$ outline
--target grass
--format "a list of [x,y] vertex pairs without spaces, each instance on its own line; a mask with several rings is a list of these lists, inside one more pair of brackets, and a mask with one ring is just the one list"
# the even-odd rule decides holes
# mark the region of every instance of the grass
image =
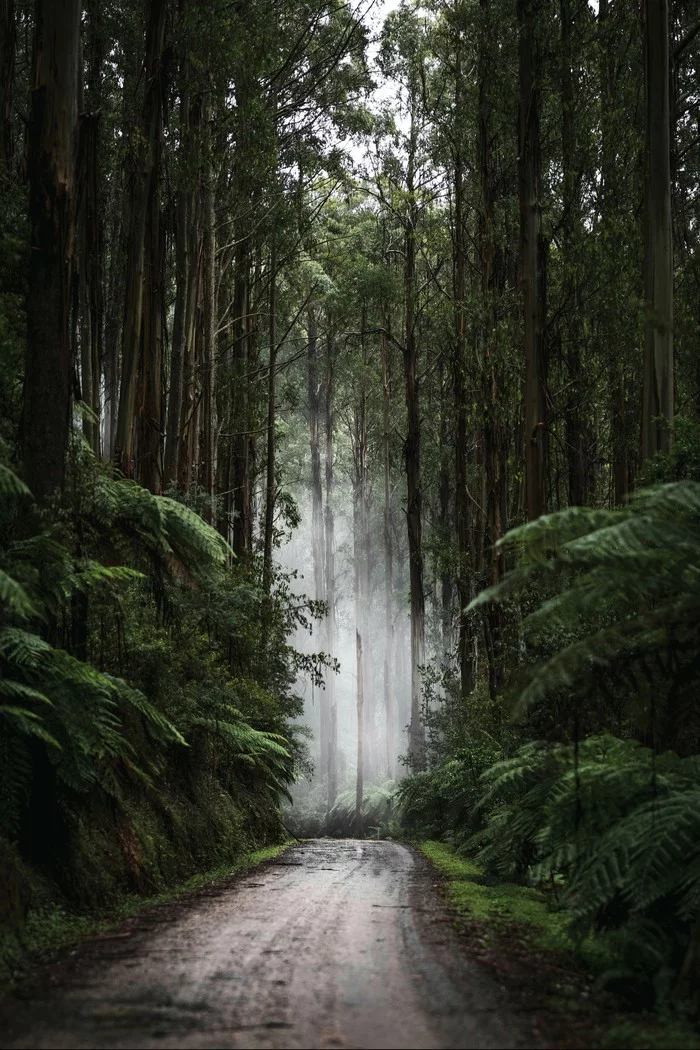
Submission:
[[[575,938],[570,931],[570,918],[562,911],[558,911],[554,897],[531,887],[487,879],[483,870],[474,860],[457,854],[450,845],[434,841],[417,843],[418,848],[447,879],[447,892],[458,923],[465,927],[471,923],[479,926],[479,941],[489,949],[511,953],[516,945],[527,961],[528,952],[546,977],[546,959],[568,959],[572,967],[572,981],[557,980],[554,995],[544,980],[538,997],[549,1011],[572,1015],[589,1008],[581,998],[575,971],[579,970],[582,977],[586,971],[597,977],[614,970],[618,962],[613,947],[602,938]],[[700,1035],[676,1017],[628,1016],[617,1017],[611,1027],[609,1018],[600,1046],[604,1050],[700,1050]]]
[[633,1021],[624,1021],[609,1028],[603,1043],[603,1050],[655,1050],[700,1050],[700,1037],[686,1026],[673,1020],[652,1024],[643,1024]]
[[23,978],[38,961],[60,949],[74,945],[85,939],[109,931],[121,921],[157,905],[173,901],[182,896],[210,886],[230,876],[250,869],[275,858],[291,846],[293,842],[290,841],[242,854],[234,860],[193,876],[178,884],[148,897],[132,894],[125,895],[102,912],[84,914],[73,911],[60,901],[48,900],[31,909],[20,933],[0,930],[0,991],[5,991],[19,979]]
[[574,952],[585,960],[589,967],[598,970],[614,961],[591,941],[574,941],[569,932],[570,919],[564,912],[557,911],[545,894],[535,888],[509,883],[495,883],[488,881],[482,868],[472,860],[458,855],[446,844],[431,841],[420,844],[421,851],[449,880],[448,892],[456,913],[462,918],[485,923],[496,933],[516,925],[523,927],[523,935],[535,948],[560,952]]

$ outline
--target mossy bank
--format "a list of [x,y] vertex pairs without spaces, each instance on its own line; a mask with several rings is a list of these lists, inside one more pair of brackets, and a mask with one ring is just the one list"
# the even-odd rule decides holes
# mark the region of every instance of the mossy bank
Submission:
[[470,952],[495,971],[511,992],[522,994],[523,1008],[538,1010],[545,1040],[553,1039],[558,1047],[597,1047],[601,1050],[673,1050],[700,1050],[700,1036],[682,1017],[645,1010],[643,1000],[631,1001],[639,990],[625,984],[614,945],[592,935],[578,939],[572,934],[570,917],[557,907],[556,897],[532,887],[494,879],[470,857],[458,854],[449,844],[433,841],[418,842],[418,848],[445,878],[445,893],[454,911],[455,922],[469,940]]

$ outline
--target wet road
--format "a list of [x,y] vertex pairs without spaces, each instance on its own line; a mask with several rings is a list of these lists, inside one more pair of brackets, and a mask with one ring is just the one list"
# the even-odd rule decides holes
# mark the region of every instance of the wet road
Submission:
[[115,933],[89,942],[36,999],[6,1006],[6,1047],[271,1048],[504,1048],[532,1046],[508,1010],[500,987],[467,958],[443,908],[428,863],[408,847],[385,841],[317,840],[290,849],[274,862],[175,905],[152,909]]

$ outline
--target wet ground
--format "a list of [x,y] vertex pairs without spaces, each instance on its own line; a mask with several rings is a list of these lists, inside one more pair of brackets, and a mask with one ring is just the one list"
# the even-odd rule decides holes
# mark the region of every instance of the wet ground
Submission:
[[28,999],[10,1001],[4,1005],[2,1046],[10,1048],[412,1048],[502,1048],[534,1046],[523,1020],[509,1012],[504,991],[467,956],[434,885],[436,876],[425,860],[412,849],[389,841],[315,840],[290,849],[274,862],[175,904],[154,908],[107,936],[93,939],[48,974]]

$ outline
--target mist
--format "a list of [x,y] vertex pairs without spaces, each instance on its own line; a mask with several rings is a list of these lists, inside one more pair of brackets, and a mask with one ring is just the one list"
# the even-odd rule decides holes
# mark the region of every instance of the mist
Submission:
[[[326,614],[311,620],[309,630],[299,626],[289,642],[302,653],[325,653],[336,665],[325,669],[323,686],[313,682],[308,674],[298,676],[295,689],[304,702],[303,714],[297,721],[309,728],[309,769],[291,790],[295,805],[285,811],[285,822],[297,833],[333,828],[333,808],[339,800],[346,814],[355,806],[358,781],[358,736],[363,736],[363,754],[360,768],[363,796],[375,785],[389,789],[403,775],[410,707],[410,630],[404,544],[400,531],[402,514],[392,525],[394,553],[399,546],[399,569],[392,580],[391,627],[389,631],[386,606],[387,558],[382,510],[369,501],[367,525],[363,535],[355,535],[359,520],[347,463],[343,463],[342,454],[336,457],[331,509],[334,523],[331,564],[333,573],[332,608],[325,588],[316,593],[315,566],[328,566],[325,536],[320,543],[314,538],[313,497],[309,484],[300,481],[287,488],[301,514],[298,527],[289,533],[277,552],[281,570],[292,575],[291,587],[296,594],[325,602]],[[324,738],[330,703],[337,706],[337,731],[335,743]],[[333,798],[329,796],[328,751],[335,746],[336,784]],[[363,696],[358,697],[358,643],[361,647]],[[358,699],[363,704],[363,734],[358,734]],[[324,490],[323,517],[328,515],[328,501]],[[329,648],[329,629],[332,624],[333,646]]]

